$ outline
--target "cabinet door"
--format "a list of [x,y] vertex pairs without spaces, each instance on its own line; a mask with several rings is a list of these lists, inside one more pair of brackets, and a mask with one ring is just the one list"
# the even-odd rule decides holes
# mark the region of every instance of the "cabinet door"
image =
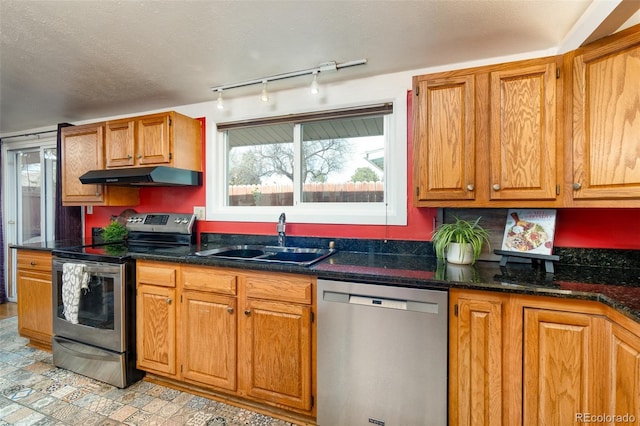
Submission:
[[166,113],[142,117],[138,121],[138,133],[135,163],[141,165],[164,164],[170,164],[172,159],[171,146],[171,134],[172,118],[170,113]]
[[106,141],[105,148],[105,156],[106,168],[134,166],[135,140],[135,121],[127,119],[107,122],[105,136]]
[[236,350],[237,328],[236,298],[227,296],[208,293],[190,292],[184,292],[182,297],[181,316],[182,329],[180,350],[181,354],[182,374],[185,379],[234,391],[236,390]]
[[456,297],[454,292],[451,296],[453,313],[450,317],[450,333],[449,410],[450,424],[463,425],[502,425],[502,337],[502,301],[492,296],[485,298],[469,296]]
[[617,324],[613,324],[611,338],[611,363],[608,401],[604,412],[621,416],[630,415],[635,416],[635,421],[628,424],[640,425],[640,336],[632,333]]
[[137,367],[143,370],[150,370],[167,375],[176,375],[176,327],[175,288],[144,285],[139,285],[137,291]]
[[640,32],[635,31],[611,42],[607,41],[575,57],[573,64],[573,199],[640,199]]
[[62,130],[61,155],[62,201],[64,205],[75,205],[104,203],[103,185],[82,184],[79,178],[86,172],[103,168],[103,124],[92,124],[83,126],[67,127]]
[[51,271],[47,272],[32,270],[26,270],[18,268],[16,276],[17,280],[18,312],[18,330],[20,335],[34,340],[46,347],[51,348],[52,326],[52,280]]
[[249,299],[246,303],[241,330],[243,334],[245,352],[240,355],[247,358],[242,361],[246,381],[245,388],[248,395],[272,402],[304,410],[311,409],[312,370],[311,359],[311,310],[309,306]]
[[528,425],[553,424],[575,424],[577,413],[600,413],[603,407],[596,397],[603,392],[598,385],[597,377],[603,375],[604,364],[595,365],[602,359],[602,330],[606,328],[606,320],[595,315],[529,308],[524,308],[524,354],[523,377],[523,424]]
[[466,76],[432,79],[423,79],[416,77],[414,81],[414,88],[416,95],[414,106],[414,180],[416,185],[415,204],[419,206],[421,202],[437,200],[473,200],[475,195],[475,101],[474,78],[471,74]]
[[544,64],[490,72],[490,173],[489,190],[491,200],[555,200],[558,181],[556,177],[556,66],[554,61]]

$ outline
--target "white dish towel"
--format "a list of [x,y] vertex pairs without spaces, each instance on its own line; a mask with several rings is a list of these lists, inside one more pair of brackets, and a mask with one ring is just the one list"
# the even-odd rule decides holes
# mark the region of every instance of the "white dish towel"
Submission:
[[89,276],[86,265],[75,263],[63,263],[62,286],[62,296],[65,319],[74,324],[78,324],[78,316],[80,296],[83,289],[87,292],[88,288]]

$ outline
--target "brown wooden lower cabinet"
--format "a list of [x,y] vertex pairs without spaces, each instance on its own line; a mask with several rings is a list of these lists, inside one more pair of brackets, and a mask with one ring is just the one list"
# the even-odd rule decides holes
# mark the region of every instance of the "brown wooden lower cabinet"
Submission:
[[138,368],[180,382],[313,418],[315,414],[313,399],[315,384],[313,357],[315,326],[312,321],[315,304],[313,299],[315,278],[307,276],[266,272],[260,273],[232,269],[137,260]]
[[18,331],[21,336],[29,338],[31,345],[51,350],[53,314],[52,301],[52,261],[51,252],[21,249],[17,252],[17,267],[16,276],[18,319]]
[[231,391],[237,391],[236,369],[237,357],[237,320],[236,297],[232,296],[185,291],[182,295],[181,310],[181,349],[181,363],[182,377],[197,384],[209,385]]
[[543,424],[570,425],[604,420],[597,424],[640,424],[640,324],[597,302],[480,291],[453,289],[450,293],[450,328],[449,419],[452,425],[535,425]]

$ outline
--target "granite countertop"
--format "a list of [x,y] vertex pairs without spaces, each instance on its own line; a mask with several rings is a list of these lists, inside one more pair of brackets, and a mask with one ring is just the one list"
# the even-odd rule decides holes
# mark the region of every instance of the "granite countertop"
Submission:
[[70,247],[74,247],[91,244],[91,242],[87,240],[81,239],[65,239],[67,240],[43,241],[33,242],[29,243],[17,244],[8,244],[9,248],[14,249],[24,249],[46,251],[50,251],[63,248]]
[[[414,252],[395,243],[388,247],[370,245],[358,251],[340,250],[325,260],[307,267],[297,265],[253,262],[194,256],[194,252],[211,247],[211,245],[184,247],[174,250],[132,254],[133,258],[201,265],[303,274],[312,275],[322,279],[333,279],[337,280],[439,290],[454,288],[485,290],[598,301],[610,306],[640,323],[640,270],[634,261],[637,257],[637,250],[626,254],[626,261],[609,260],[601,266],[570,265],[559,263],[555,265],[555,272],[551,274],[530,264],[509,263],[502,268],[498,262],[480,261],[472,266],[463,267],[437,262],[432,253]],[[51,250],[80,245],[83,241],[58,241],[52,242],[15,245],[9,247],[39,250]],[[571,258],[573,252],[563,253],[562,258]]]

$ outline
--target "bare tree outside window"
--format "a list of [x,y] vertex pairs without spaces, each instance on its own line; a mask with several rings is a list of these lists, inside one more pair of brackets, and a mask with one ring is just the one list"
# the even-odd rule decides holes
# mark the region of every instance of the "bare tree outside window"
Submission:
[[[249,129],[232,129],[227,131],[228,191],[228,206],[293,206],[295,182],[300,179],[302,191],[299,197],[304,203],[325,202],[384,202],[383,178],[384,174],[384,131],[381,116],[373,116],[321,121],[294,125],[288,123],[253,127]],[[300,158],[295,158],[295,152],[300,152]],[[298,142],[299,150],[294,149]]]

